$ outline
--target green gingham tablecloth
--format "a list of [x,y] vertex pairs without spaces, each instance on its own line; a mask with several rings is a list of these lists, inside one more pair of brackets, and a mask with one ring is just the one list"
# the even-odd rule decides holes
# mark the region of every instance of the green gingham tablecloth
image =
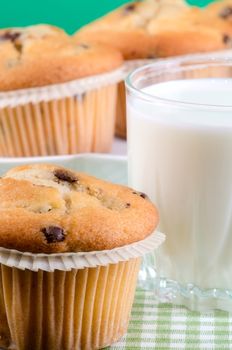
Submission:
[[225,350],[232,349],[232,314],[217,310],[203,313],[190,311],[184,307],[180,306],[176,306],[169,304],[157,304],[152,292],[148,292],[137,290],[132,311],[131,319],[127,335],[117,343],[106,349],[113,350],[127,350],[131,349],[164,350],[175,349],[198,350]]

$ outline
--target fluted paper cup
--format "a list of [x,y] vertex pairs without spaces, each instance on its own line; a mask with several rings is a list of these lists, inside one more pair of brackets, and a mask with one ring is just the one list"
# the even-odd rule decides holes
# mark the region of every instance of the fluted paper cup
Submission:
[[[126,139],[127,133],[126,112],[126,96],[124,80],[122,80],[118,84],[117,98],[116,109],[116,115],[115,132],[116,136],[117,136],[121,138]],[[137,59],[135,60],[129,60],[124,62],[124,79],[125,79],[128,74],[135,69],[139,67],[153,62],[155,60],[153,59]]]
[[165,239],[163,234],[156,232],[144,240],[130,245],[107,251],[84,253],[50,254],[52,255],[23,253],[1,248],[0,253],[0,275],[2,283],[2,298],[3,312],[6,316],[5,328],[9,330],[11,343],[10,347],[19,350],[93,350],[103,348],[117,341],[126,333],[135,291],[138,273],[142,256],[152,250],[156,249]]
[[0,348],[4,348],[4,349],[9,347],[11,343],[10,329],[9,328],[7,320],[5,307],[4,302],[3,293],[2,282],[0,278]]
[[0,156],[13,157],[60,155],[88,152],[110,152],[113,139],[115,124],[115,114],[117,94],[117,82],[121,80],[123,76],[123,67],[111,72],[69,82],[37,88],[33,88],[0,93]]

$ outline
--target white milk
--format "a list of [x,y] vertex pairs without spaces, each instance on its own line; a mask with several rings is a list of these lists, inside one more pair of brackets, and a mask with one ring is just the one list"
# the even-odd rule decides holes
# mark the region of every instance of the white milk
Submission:
[[201,111],[193,107],[166,106],[135,100],[131,96],[128,100],[129,183],[133,187],[148,194],[157,206],[160,214],[160,225],[159,229],[167,235],[166,243],[160,248],[157,257],[157,264],[160,275],[177,281],[181,283],[192,283],[202,288],[232,288],[232,110],[227,106],[232,105],[232,79],[198,79],[196,80],[183,80],[162,83],[148,87],[144,91],[150,95],[188,102],[214,105],[219,106],[226,105],[228,109],[208,108],[204,105]]

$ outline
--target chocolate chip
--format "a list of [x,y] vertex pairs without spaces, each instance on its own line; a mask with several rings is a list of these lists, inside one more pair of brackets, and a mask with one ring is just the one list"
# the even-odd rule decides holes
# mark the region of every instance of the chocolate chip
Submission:
[[229,7],[225,7],[219,14],[220,17],[224,19],[228,19],[231,15],[232,17],[232,6],[227,6]]
[[144,193],[140,193],[140,197],[142,197],[144,199],[148,199],[148,196]]
[[18,43],[15,42],[14,45],[16,50],[20,53],[22,52],[22,48],[23,48],[22,44]]
[[47,241],[47,243],[55,243],[64,241],[65,237],[64,231],[61,227],[55,226],[48,226],[50,227],[42,228],[41,230],[45,236]]
[[58,179],[62,181],[67,181],[65,182],[73,183],[78,181],[78,179],[74,173],[73,175],[73,173],[63,169],[56,169],[54,172],[54,176]]
[[132,193],[137,195],[143,198],[144,199],[148,199],[148,197],[145,193],[133,191]]
[[131,206],[131,204],[130,203],[126,203],[126,208],[130,208]]
[[11,41],[17,51],[21,54],[22,52],[22,44],[18,41],[17,40],[20,36],[21,34],[18,32],[14,32],[8,31],[1,35],[0,36],[0,41]]
[[18,32],[12,32],[8,31],[4,33],[5,34],[0,35],[0,41],[3,41],[8,40],[14,42],[19,38],[21,34]]
[[231,42],[231,37],[229,35],[225,34],[224,36],[223,34],[223,41],[226,45],[227,44]]
[[135,7],[136,8],[135,4],[131,3],[133,4],[130,4],[124,7],[124,13],[129,13],[133,11],[134,11]]

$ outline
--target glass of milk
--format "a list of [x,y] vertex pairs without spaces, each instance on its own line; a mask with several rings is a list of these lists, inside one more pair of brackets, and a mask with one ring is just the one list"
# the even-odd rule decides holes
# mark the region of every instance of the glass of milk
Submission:
[[206,55],[168,60],[142,67],[131,73],[126,82],[127,93],[128,143],[129,184],[134,188],[147,194],[158,207],[160,215],[160,223],[159,230],[167,235],[166,243],[160,248],[155,257],[155,266],[145,266],[151,279],[144,282],[144,287],[152,288],[160,301],[170,301],[177,304],[182,304],[194,310],[221,309],[232,312],[232,60],[228,58],[212,58]]

